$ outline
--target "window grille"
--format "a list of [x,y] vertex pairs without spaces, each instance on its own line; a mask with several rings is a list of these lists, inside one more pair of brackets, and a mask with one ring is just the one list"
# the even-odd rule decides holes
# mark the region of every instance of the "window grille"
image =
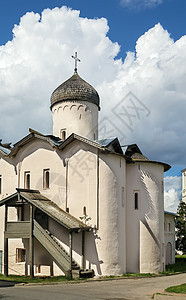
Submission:
[[19,263],[27,261],[26,260],[26,249],[18,248],[16,248],[16,263]]

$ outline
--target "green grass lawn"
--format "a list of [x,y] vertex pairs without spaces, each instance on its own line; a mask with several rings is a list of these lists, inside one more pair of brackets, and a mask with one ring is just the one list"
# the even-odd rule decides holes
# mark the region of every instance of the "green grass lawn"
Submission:
[[0,276],[0,280],[12,281],[16,283],[43,283],[58,282],[65,281],[69,279],[65,276],[61,276],[49,277],[45,276],[39,277],[35,277],[32,279],[28,276],[10,275],[7,277],[1,274]]
[[[58,276],[52,277],[48,276],[37,277],[37,276],[31,279],[29,276],[11,275],[10,275],[7,277],[3,276],[5,275],[0,274],[0,280],[12,281],[16,283],[46,283],[59,282],[73,280],[74,282],[74,279],[71,279],[65,276]],[[140,277],[153,277],[158,275],[156,274],[152,274],[148,273],[142,274],[144,273],[132,273],[128,274],[123,274],[123,276],[114,276],[100,277],[100,279],[110,279],[120,277],[129,277],[133,278]],[[86,278],[82,278],[79,280],[86,280]]]
[[157,276],[157,274],[149,273],[126,273],[122,275],[124,276],[122,277],[152,277]]
[[176,286],[173,286],[166,289],[166,292],[173,293],[181,293],[186,294],[186,283]]
[[[167,272],[171,273],[180,272],[186,272],[186,255],[177,255],[176,257],[176,261],[174,265],[168,265],[167,268]],[[177,286],[173,286],[166,289],[166,292],[173,293],[181,293],[186,294],[186,283]]]

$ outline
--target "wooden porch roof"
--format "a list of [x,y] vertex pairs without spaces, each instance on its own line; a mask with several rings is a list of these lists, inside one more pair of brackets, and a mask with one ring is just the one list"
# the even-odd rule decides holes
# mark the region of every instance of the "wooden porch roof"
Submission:
[[37,190],[33,190],[19,189],[17,187],[17,192],[7,197],[0,201],[0,206],[7,204],[8,206],[12,206],[11,203],[14,206],[18,205],[22,203],[22,201],[25,201],[29,203],[38,208],[45,213],[54,220],[70,231],[86,230],[90,230],[91,228],[92,227],[88,226],[70,214],[66,212],[62,209],[56,204],[55,203],[44,196]]

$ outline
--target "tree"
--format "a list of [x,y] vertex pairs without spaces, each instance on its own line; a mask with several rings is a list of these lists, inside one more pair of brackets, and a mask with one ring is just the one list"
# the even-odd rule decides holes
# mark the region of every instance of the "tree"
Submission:
[[178,216],[176,224],[176,249],[180,251],[183,251],[183,253],[186,253],[186,203],[182,201],[181,201],[179,205],[178,206],[177,212]]

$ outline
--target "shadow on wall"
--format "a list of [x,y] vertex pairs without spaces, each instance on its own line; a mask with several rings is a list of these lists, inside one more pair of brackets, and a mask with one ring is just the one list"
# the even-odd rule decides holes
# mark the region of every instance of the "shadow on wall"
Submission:
[[[92,232],[85,232],[85,259],[88,263],[88,268],[92,269],[95,266],[99,275],[102,275],[101,269],[100,265],[104,262],[99,260],[98,255],[96,244],[96,240],[100,239],[99,238],[97,234],[95,234],[91,231]],[[49,225],[49,229],[52,234],[59,240],[63,243],[64,243],[65,248],[67,249],[69,242],[68,230],[67,230],[56,222],[51,220],[50,219]],[[73,242],[72,247],[74,252],[75,251],[81,258],[82,254],[82,234],[80,233],[74,233],[73,236]]]
[[98,275],[102,275],[101,266],[102,263],[103,265],[103,261],[101,260],[99,260],[98,253],[96,245],[97,240],[100,239],[97,234],[95,234],[92,232],[86,232],[85,237],[85,258],[89,263],[89,268],[91,269],[93,264],[94,266],[95,264],[97,271]]
[[[48,275],[53,276],[53,261],[51,257],[47,251],[39,241],[36,241],[38,240],[34,238],[34,264],[36,267],[40,266],[40,265],[49,267],[50,269]],[[31,273],[29,271],[30,267],[29,256],[29,239],[23,239],[23,244],[25,249],[28,249],[28,251],[26,257],[25,270],[25,274],[23,274],[27,276]],[[36,274],[37,272],[37,267],[35,270]]]

